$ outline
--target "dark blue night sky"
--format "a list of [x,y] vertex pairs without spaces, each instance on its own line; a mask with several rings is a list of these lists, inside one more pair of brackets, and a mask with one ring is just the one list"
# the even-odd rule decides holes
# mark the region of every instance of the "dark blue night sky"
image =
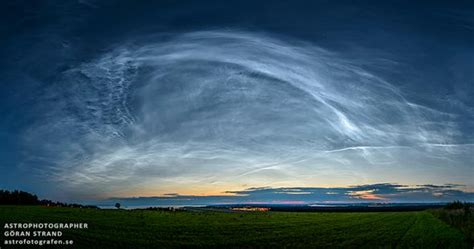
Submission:
[[167,196],[166,201],[183,196],[204,196],[209,203],[225,200],[274,202],[283,201],[423,201],[474,200],[474,1],[297,1],[80,1],[8,1],[1,3],[0,52],[0,188],[32,191],[46,198],[81,201],[114,197],[151,196]]

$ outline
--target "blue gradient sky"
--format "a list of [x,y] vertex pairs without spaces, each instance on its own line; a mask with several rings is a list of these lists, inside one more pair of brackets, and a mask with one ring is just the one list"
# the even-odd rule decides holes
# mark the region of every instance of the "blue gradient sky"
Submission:
[[[354,4],[349,1],[269,1],[181,2],[167,1],[145,2],[83,0],[75,2],[52,1],[3,3],[1,35],[0,62],[0,188],[21,189],[38,193],[40,197],[74,201],[135,196],[204,196],[241,201],[237,196],[251,196],[254,201],[346,201],[357,200],[392,201],[422,201],[473,200],[474,184],[474,4],[469,1],[452,3],[432,1],[364,1]],[[258,195],[264,190],[271,195]],[[295,190],[310,194],[294,194]]]

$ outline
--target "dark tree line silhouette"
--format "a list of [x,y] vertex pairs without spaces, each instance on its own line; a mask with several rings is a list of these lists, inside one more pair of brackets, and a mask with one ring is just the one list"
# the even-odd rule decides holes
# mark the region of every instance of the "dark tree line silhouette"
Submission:
[[37,205],[41,204],[37,196],[29,193],[27,192],[16,190],[12,191],[4,190],[0,190],[0,205]]
[[44,206],[63,207],[89,208],[98,208],[95,206],[76,204],[71,204],[59,202],[55,202],[50,200],[41,200],[35,195],[24,191],[16,190],[12,191],[4,190],[0,190],[0,205],[40,205]]

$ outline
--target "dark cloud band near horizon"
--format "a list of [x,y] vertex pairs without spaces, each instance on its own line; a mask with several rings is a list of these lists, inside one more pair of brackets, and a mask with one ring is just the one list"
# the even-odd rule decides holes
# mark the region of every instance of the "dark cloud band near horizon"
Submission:
[[260,188],[252,188],[241,191],[229,191],[225,192],[232,195],[213,195],[209,196],[166,194],[162,196],[115,198],[85,202],[104,206],[112,206],[117,202],[129,207],[138,206],[159,206],[204,205],[247,204],[272,204],[305,205],[315,204],[370,203],[443,203],[451,201],[462,200],[474,202],[474,192],[466,192],[463,187],[455,184],[437,185],[419,185],[413,186],[385,183],[344,187],[307,187],[273,188],[266,187]]

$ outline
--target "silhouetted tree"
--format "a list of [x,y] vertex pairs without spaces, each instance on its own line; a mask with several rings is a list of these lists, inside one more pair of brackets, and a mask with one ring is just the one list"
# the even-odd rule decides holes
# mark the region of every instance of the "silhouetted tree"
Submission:
[[12,191],[4,190],[0,190],[0,205],[36,205],[40,204],[40,203],[37,196],[23,191],[16,190]]
[[96,206],[92,206],[88,205],[86,206],[78,204],[70,204],[58,202],[54,202],[50,200],[39,200],[37,196],[33,194],[27,192],[16,190],[12,191],[4,190],[0,190],[0,205],[33,205],[52,206],[65,207],[88,208],[97,208]]
[[115,206],[117,209],[120,209],[121,205],[120,203],[116,203]]
[[451,210],[458,209],[464,209],[469,210],[470,206],[470,204],[466,202],[462,203],[464,202],[458,201],[453,201],[455,202],[451,202],[447,204],[446,203],[445,209]]

